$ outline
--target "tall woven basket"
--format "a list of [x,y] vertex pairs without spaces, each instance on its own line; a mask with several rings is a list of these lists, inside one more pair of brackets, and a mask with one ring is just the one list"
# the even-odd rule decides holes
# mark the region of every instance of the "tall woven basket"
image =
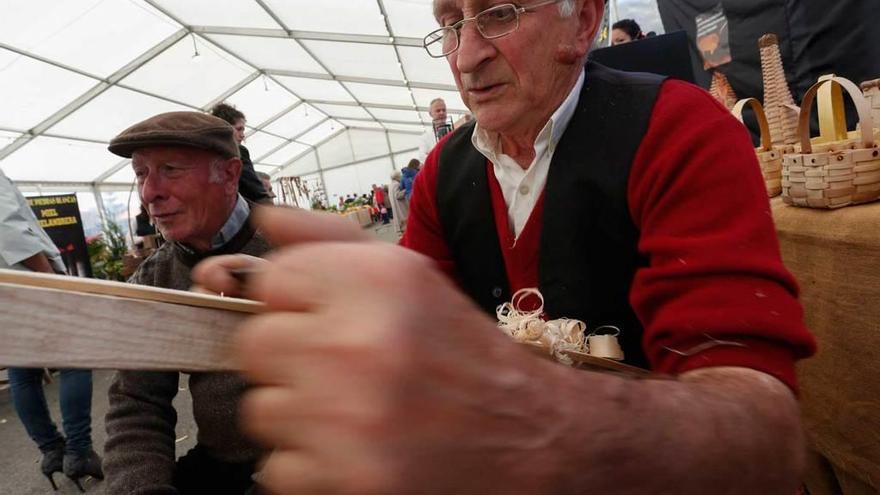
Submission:
[[774,197],[782,193],[782,173],[783,147],[773,147],[767,119],[762,105],[756,98],[747,98],[738,101],[731,111],[737,119],[744,123],[742,113],[746,104],[750,105],[754,111],[760,130],[761,145],[755,149],[760,168],[769,197]]
[[[880,152],[875,141],[873,118],[868,104],[858,86],[845,78],[831,77],[814,84],[803,96],[797,131],[799,142],[793,153],[783,156],[782,185],[782,195],[785,202],[792,205],[816,208],[835,208],[877,200],[880,195]],[[810,139],[809,123],[812,104],[820,88],[827,84],[838,84],[853,100],[859,119],[859,131],[848,134],[847,139],[822,142]]]

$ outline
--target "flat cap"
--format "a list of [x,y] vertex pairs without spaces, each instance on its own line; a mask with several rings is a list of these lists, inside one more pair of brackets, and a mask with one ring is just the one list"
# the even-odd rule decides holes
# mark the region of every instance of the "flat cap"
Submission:
[[225,158],[239,157],[239,148],[233,136],[235,130],[226,121],[205,113],[188,111],[178,111],[159,114],[134,125],[123,131],[111,140],[108,149],[113,153],[122,157],[131,158],[133,152],[141,148],[159,146],[188,146],[217,152]]

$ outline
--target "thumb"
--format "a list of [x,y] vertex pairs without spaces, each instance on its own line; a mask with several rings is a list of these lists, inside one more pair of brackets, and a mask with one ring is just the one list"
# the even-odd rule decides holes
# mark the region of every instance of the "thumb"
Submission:
[[272,207],[258,206],[255,212],[255,225],[269,240],[274,247],[278,247],[303,243],[316,242],[367,242],[375,240],[359,226],[340,215],[329,213],[312,212],[304,210],[285,207]]

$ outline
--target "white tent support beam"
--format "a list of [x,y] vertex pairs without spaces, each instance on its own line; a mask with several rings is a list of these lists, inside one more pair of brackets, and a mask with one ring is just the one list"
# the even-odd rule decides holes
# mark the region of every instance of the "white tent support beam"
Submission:
[[321,188],[323,193],[324,199],[329,200],[327,192],[327,187],[325,179],[324,170],[321,164],[321,162],[317,147],[314,147],[313,150],[315,157],[317,167],[317,171],[321,184]]
[[[98,144],[109,144],[109,142],[104,140],[81,137],[71,136],[45,132],[41,135],[46,137],[69,140]],[[6,132],[18,134],[26,134],[28,131],[10,128],[0,127],[0,132]]]
[[[54,191],[91,192],[97,184],[93,182],[87,182],[65,181],[60,182],[30,181],[13,181],[16,186],[25,191],[50,189]],[[117,191],[128,191],[131,187],[131,183],[103,183],[101,186],[102,191],[108,192]]]
[[[323,124],[331,119],[330,117],[326,117],[288,139],[278,145],[265,153],[254,161],[254,163],[258,163],[267,157],[271,155],[280,149],[294,142],[299,138]],[[305,145],[310,146],[306,143],[299,143]]]
[[[408,111],[428,111],[429,107],[422,106],[418,107],[404,105],[377,103],[358,104],[353,102],[340,101],[317,99],[308,99],[306,102],[313,105],[321,105],[319,104],[353,107],[362,107],[365,105],[372,108],[379,109],[401,110]],[[452,108],[448,109],[448,113],[458,113],[460,114],[467,113],[467,110],[457,109]],[[416,124],[423,125],[428,125],[421,122],[416,122]],[[346,119],[349,117],[338,117],[342,119]],[[373,119],[376,121],[380,121],[383,119]]]
[[286,34],[290,32],[283,20],[262,0],[254,0],[275,22],[277,24],[283,28]]
[[[177,100],[119,82],[122,78],[115,78],[112,75],[106,79],[99,76],[46,58],[41,56],[0,43],[0,47],[38,61],[63,69],[94,80],[100,83],[105,83],[109,85],[106,89],[113,86],[135,92],[147,96],[163,100],[178,105],[190,108],[196,110],[200,110],[200,108],[185,102]],[[252,77],[255,79],[261,72],[258,71],[257,75]],[[180,39],[184,38],[186,33],[183,34]],[[134,70],[141,67],[139,64]],[[26,133],[32,131],[20,131]],[[175,43],[180,40],[176,38]],[[115,79],[116,83],[111,82]]]
[[347,140],[351,154],[352,158],[356,156],[355,147],[351,136],[351,132],[350,132],[346,129],[345,135],[347,138]]
[[334,80],[340,82],[346,82],[401,87],[405,87],[434,90],[459,92],[457,87],[453,85],[425,82],[412,81],[408,80],[408,84],[398,80],[353,76],[334,76],[329,74],[266,68],[264,72],[271,75],[310,79],[329,80]]
[[202,107],[203,110],[208,111],[218,104],[221,103],[231,96],[262,75],[261,71],[257,70],[243,79],[223,93]]
[[98,176],[94,180],[95,183],[102,183],[111,176],[118,172],[123,168],[131,163],[131,159],[123,159],[112,167]]
[[[405,149],[392,153],[374,156],[369,157],[342,164],[331,166],[333,167],[321,168],[320,170],[321,173],[343,168],[373,161],[393,157],[394,154],[398,154],[417,151],[417,147]],[[307,171],[300,174],[301,176],[315,173],[320,171],[318,169],[315,170]]]
[[5,43],[0,42],[0,48],[49,65],[92,79],[105,82],[109,84],[109,79],[104,79],[85,71],[39,55],[26,50],[21,49]]
[[283,139],[287,139],[285,137],[274,134],[264,130],[264,128],[304,104],[304,100],[300,100],[295,103],[290,105],[261,123],[246,134],[246,136],[250,136],[258,132],[263,132]]
[[[383,119],[379,121],[379,123],[396,124],[401,125],[418,126],[422,126],[421,122],[411,121],[406,121],[390,119]],[[362,122],[377,122],[376,120],[360,117],[346,117],[344,118],[340,117],[341,120],[355,121]],[[393,129],[392,132],[396,132]]]
[[[308,55],[326,72],[331,75],[333,73],[320,58],[311,50],[307,46],[297,39],[293,38],[294,42]],[[277,14],[262,0],[255,0],[272,19],[287,32],[290,32],[289,28]],[[369,115],[375,119],[375,116],[365,107],[361,103],[353,92],[345,85],[341,85],[343,89],[347,92],[354,102],[364,110]]]
[[[399,48],[395,45],[393,47],[398,64],[399,67],[404,79],[404,83],[408,91],[414,108],[418,108],[418,104],[410,86],[409,79],[400,54]],[[383,0],[377,0],[378,6],[383,17],[386,28],[392,40],[395,40],[395,34],[391,25]],[[420,120],[424,123],[424,119],[419,115]],[[394,166],[392,161],[392,163],[392,169]]]
[[[258,73],[266,74],[274,82],[297,99],[299,101],[281,112],[271,117],[257,127],[254,132],[262,130],[265,127],[292,111],[306,101],[306,100],[271,76],[262,71],[258,66],[239,54],[220,43],[206,38],[206,42],[213,44],[222,50],[246,64],[252,67]],[[267,133],[285,140],[285,141],[255,160],[256,163],[310,131],[331,118],[327,116],[322,121],[312,126],[293,137],[279,136],[271,133]],[[188,30],[192,31],[191,27],[187,26],[179,19],[174,16],[169,12],[157,6],[153,0],[145,0],[170,18],[182,25]],[[283,26],[280,19],[262,2],[257,2],[275,21]]]
[[[283,29],[230,27],[197,25],[190,26],[191,31],[202,34],[230,35],[275,38],[287,38],[299,41],[304,40],[343,42],[411,47],[423,47],[423,39],[411,37],[394,37],[392,42],[388,36],[322,32],[287,29],[274,14],[270,14]],[[256,2],[263,5],[262,1]],[[146,0],[152,5],[152,1]],[[268,12],[272,11],[264,7]]]
[[91,189],[94,196],[101,223],[104,228],[107,228],[108,226],[107,214],[103,200],[102,194],[100,190],[97,185],[93,185],[92,189]]
[[407,131],[392,129],[389,130],[385,129],[367,127],[355,126],[348,126],[348,129],[353,130],[365,131],[374,132],[386,132],[390,134],[396,134],[422,135],[422,132],[416,131]]
[[[318,147],[328,142],[339,135],[347,130],[344,126],[338,130],[325,138],[314,145],[309,145],[315,153],[316,160],[319,163],[320,158],[317,152]],[[308,154],[309,150],[305,150],[278,167],[278,171],[291,165],[304,156]]]
[[[29,142],[34,138],[41,135],[47,130],[111,87],[115,86],[121,80],[172,46],[186,35],[186,29],[181,29],[166,38],[145,52],[128,64],[97,84],[82,95],[60,109],[37,125],[26,134],[22,135],[12,143],[0,150],[0,161]],[[19,50],[24,55],[39,60],[43,58]]]
[[388,130],[386,129],[384,133],[385,135],[385,139],[388,151],[392,158],[391,161],[391,167],[392,171],[396,170],[396,166],[394,162],[393,155],[394,155],[390,139]]
[[286,86],[282,84],[269,73],[263,70],[243,56],[224,45],[214,40],[209,39],[205,39],[205,42],[213,44],[223,51],[235,58],[248,65],[261,74],[265,75],[280,87],[298,100],[302,101],[303,99],[298,94],[291,90]]
[[[306,100],[273,78],[271,79],[286,91],[299,100],[299,101],[281,112],[271,117],[256,128],[255,132],[260,130],[292,111]],[[293,142],[298,138],[330,119],[329,115],[326,118],[303,131],[295,136],[289,138],[282,136],[275,136],[286,140],[285,141],[255,160],[255,164],[275,152],[279,149]],[[214,40],[206,39],[206,42],[211,43],[227,53],[253,68],[257,74],[264,73],[258,66],[232,50]],[[189,32],[196,32],[181,20],[156,4],[155,0],[144,0],[149,4],[182,26]],[[262,2],[258,2],[276,22],[281,23],[280,19]],[[244,83],[242,87],[248,83]]]
[[[252,68],[259,74],[267,74],[261,68],[237,53],[219,43],[214,40],[204,39],[206,43],[213,44],[223,51],[231,55]],[[186,25],[183,21],[165,9],[160,6],[153,0],[144,0],[151,6],[182,26],[186,33],[195,33],[191,26]],[[305,100],[275,79],[270,77],[278,85],[293,96],[298,100],[302,101]],[[267,121],[258,126],[257,131],[271,123]],[[273,116],[274,119],[280,118],[284,114],[277,116]],[[292,106],[286,111],[290,111],[297,106]],[[277,137],[285,138],[283,135]],[[245,83],[242,87],[248,83]]]

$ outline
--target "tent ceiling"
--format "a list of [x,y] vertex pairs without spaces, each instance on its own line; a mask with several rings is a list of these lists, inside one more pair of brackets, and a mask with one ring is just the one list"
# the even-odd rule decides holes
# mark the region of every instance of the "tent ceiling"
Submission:
[[67,2],[60,0],[10,0],[0,21],[0,169],[20,185],[117,186],[133,180],[127,162],[106,151],[108,139],[133,123],[156,113],[175,110],[204,110],[223,100],[233,103],[249,117],[247,143],[258,170],[277,172],[344,132],[359,132],[376,142],[363,141],[363,152],[353,151],[359,160],[366,153],[392,154],[390,134],[420,134],[429,120],[426,112],[432,98],[444,97],[453,116],[466,111],[445,61],[429,58],[421,47],[421,37],[435,27],[430,0],[192,0],[94,0]]

